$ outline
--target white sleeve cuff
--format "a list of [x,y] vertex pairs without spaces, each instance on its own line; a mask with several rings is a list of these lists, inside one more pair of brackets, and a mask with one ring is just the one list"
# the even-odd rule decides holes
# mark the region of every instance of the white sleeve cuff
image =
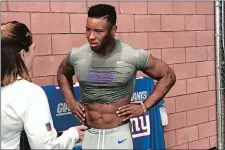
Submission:
[[77,129],[75,127],[70,127],[67,131],[63,131],[67,133],[65,134],[69,134],[69,136],[71,139],[72,143],[74,143],[74,146],[76,144],[79,138],[79,135]]

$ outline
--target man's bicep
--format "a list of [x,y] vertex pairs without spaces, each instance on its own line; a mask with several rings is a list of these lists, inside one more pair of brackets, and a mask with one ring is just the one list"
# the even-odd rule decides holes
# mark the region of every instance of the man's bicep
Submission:
[[148,59],[147,65],[146,65],[145,69],[141,70],[144,71],[142,72],[154,79],[157,80],[163,77],[163,76],[170,68],[165,62],[152,56],[151,54]]
[[66,57],[65,59],[63,59],[59,67],[58,71],[65,75],[74,75],[74,73],[75,75],[74,70],[72,66],[68,64],[67,59]]

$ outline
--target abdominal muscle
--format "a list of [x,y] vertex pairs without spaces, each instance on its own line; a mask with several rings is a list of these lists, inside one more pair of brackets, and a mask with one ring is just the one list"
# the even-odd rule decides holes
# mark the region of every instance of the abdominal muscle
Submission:
[[117,109],[122,106],[130,103],[130,101],[132,94],[129,95],[128,95],[119,100],[120,101],[110,103],[92,104],[83,104],[83,105],[85,109],[86,118],[85,123],[89,126],[93,128],[101,129],[105,129],[117,127],[128,122],[129,120],[125,122],[122,120],[128,116],[119,117],[116,113]]

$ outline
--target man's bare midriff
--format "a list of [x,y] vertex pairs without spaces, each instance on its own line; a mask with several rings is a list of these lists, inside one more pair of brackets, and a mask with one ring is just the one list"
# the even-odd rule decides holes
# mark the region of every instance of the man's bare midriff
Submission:
[[117,109],[122,106],[130,103],[130,101],[132,94],[131,94],[124,97],[118,101],[116,102],[101,104],[83,104],[84,108],[85,108],[86,120],[86,124],[93,128],[101,129],[105,129],[117,127],[128,122],[129,121],[123,122],[123,119],[127,116],[121,117],[119,117],[116,113]]

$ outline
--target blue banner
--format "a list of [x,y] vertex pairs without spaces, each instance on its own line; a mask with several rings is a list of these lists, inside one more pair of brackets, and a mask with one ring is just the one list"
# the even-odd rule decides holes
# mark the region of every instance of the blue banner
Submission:
[[[165,101],[162,100],[152,108],[147,111],[145,115],[139,117],[131,118],[130,120],[132,127],[131,129],[134,146],[134,149],[165,149],[164,138],[164,134],[160,114],[159,109]],[[72,114],[69,108],[65,102],[64,103],[64,98],[59,88],[53,85],[51,86],[44,86],[43,88],[48,98],[51,112],[55,128],[59,131],[65,130],[72,126],[79,125],[81,124]],[[154,87],[154,83],[152,79],[147,77],[143,78],[136,79],[134,91],[131,102],[137,102],[142,101],[147,98],[147,97],[152,91]],[[80,90],[78,85],[74,85],[74,91],[76,99],[80,101]]]

